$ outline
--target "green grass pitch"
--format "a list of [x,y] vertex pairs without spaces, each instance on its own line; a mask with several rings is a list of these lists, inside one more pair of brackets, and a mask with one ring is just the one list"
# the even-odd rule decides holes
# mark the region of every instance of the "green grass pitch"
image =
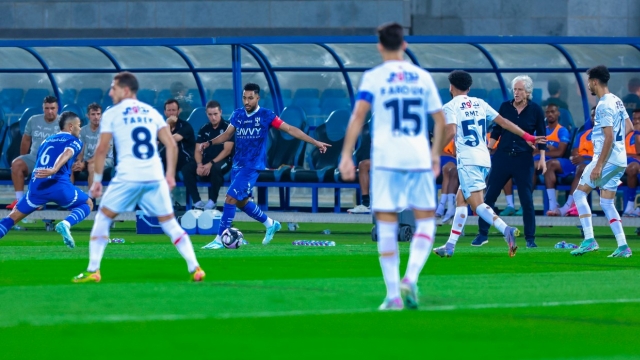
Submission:
[[[385,294],[375,243],[370,240],[371,225],[303,224],[298,232],[280,231],[271,245],[262,247],[263,225],[255,223],[236,223],[251,244],[237,250],[206,251],[198,249],[212,237],[192,236],[199,262],[208,274],[204,283],[190,283],[185,263],[164,235],[135,235],[134,223],[119,223],[110,236],[126,238],[126,244],[110,244],[104,255],[101,284],[72,284],[69,280],[87,267],[90,221],[73,228],[78,248],[67,250],[56,232],[44,232],[40,222],[27,231],[13,231],[0,242],[0,359],[117,359],[190,358],[359,359],[426,358],[463,359],[640,359],[640,253],[628,259],[608,259],[616,244],[608,228],[595,229],[601,250],[578,258],[552,246],[561,239],[578,244],[580,240],[577,228],[538,228],[538,249],[524,249],[524,239],[515,258],[509,258],[503,239],[493,232],[489,244],[477,249],[469,246],[472,236],[461,237],[454,257],[446,260],[432,254],[420,277],[421,310],[385,313],[375,311]],[[293,240],[334,240],[338,246],[317,248],[290,245]],[[640,251],[638,238],[630,227],[626,230],[631,248]],[[445,242],[450,227],[439,227],[436,246]],[[403,273],[408,254],[408,243],[401,243]],[[324,228],[331,228],[331,235],[320,234]],[[474,234],[477,229],[469,226],[466,234]]]

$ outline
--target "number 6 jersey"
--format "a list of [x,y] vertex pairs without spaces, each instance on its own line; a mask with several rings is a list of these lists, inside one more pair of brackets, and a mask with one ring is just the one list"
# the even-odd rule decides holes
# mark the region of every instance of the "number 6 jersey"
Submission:
[[486,167],[491,167],[490,155],[486,144],[487,124],[494,120],[499,114],[484,101],[484,100],[464,95],[458,95],[446,104],[443,107],[447,125],[452,124],[457,125],[455,138],[456,154],[459,165],[472,165]]
[[118,180],[134,182],[157,181],[164,179],[163,167],[157,149],[157,134],[161,128],[167,126],[162,116],[153,107],[134,99],[126,99],[104,112],[100,125],[100,133],[111,133],[117,156],[116,176],[113,180]]
[[364,73],[356,100],[363,100],[372,104],[372,111],[375,115],[372,121],[372,166],[376,169],[403,170],[431,170],[431,155],[428,136],[427,114],[436,112],[441,110],[442,105],[437,89],[431,76],[427,71],[405,61],[388,61]]

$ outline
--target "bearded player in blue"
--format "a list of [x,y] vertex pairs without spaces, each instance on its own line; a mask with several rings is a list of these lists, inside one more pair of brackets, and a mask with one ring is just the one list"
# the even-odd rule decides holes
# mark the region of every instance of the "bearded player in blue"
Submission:
[[60,132],[45,139],[39,148],[37,159],[27,193],[20,199],[10,214],[0,221],[0,238],[4,237],[15,224],[49,202],[53,202],[70,210],[71,214],[55,226],[56,231],[62,235],[64,243],[70,248],[75,248],[75,243],[70,231],[70,227],[80,222],[90,214],[93,205],[87,194],[72,184],[70,178],[72,165],[84,146],[79,138],[81,126],[81,121],[75,113],[66,111],[60,115],[59,124]]
[[243,96],[242,96],[244,107],[234,111],[230,119],[230,124],[224,133],[202,145],[202,150],[211,145],[221,144],[235,136],[235,151],[231,176],[231,183],[227,193],[217,237],[210,243],[204,246],[203,249],[219,249],[223,247],[220,237],[224,231],[230,227],[235,214],[235,207],[239,208],[252,218],[264,224],[267,230],[262,243],[266,245],[272,240],[276,232],[280,230],[281,226],[279,222],[270,218],[253,202],[248,201],[257,180],[259,171],[265,169],[266,147],[269,128],[271,126],[287,133],[291,136],[311,144],[318,148],[323,154],[330,145],[313,139],[296,127],[285,123],[271,110],[259,107],[258,102],[260,98],[260,88],[257,84],[247,83],[244,87]]

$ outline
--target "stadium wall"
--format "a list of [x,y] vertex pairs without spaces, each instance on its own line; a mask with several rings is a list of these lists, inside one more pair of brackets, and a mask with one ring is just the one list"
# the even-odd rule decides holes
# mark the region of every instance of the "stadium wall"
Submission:
[[46,1],[38,0],[0,0],[0,38],[20,39],[35,38],[209,37],[232,36],[352,35],[371,35],[376,26],[383,22],[397,21],[407,28],[407,33],[417,35],[592,36],[640,36],[640,0],[546,0],[526,1],[504,0],[311,0],[288,1],[268,0],[192,0],[188,1],[170,0],[147,0],[125,1],[87,0]]

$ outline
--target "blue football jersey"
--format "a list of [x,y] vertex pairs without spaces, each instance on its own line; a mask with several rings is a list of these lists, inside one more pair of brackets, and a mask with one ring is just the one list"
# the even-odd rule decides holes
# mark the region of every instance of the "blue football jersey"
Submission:
[[[36,163],[34,168],[34,172],[29,186],[30,190],[44,190],[58,183],[62,182],[71,184],[70,179],[72,165],[84,146],[82,142],[70,133],[61,132],[45,139],[38,149],[38,154]],[[35,178],[35,171],[42,169],[49,169],[53,167],[58,159],[67,148],[73,150],[74,154],[60,169],[57,173],[47,178]]]
[[247,114],[243,107],[234,111],[230,119],[230,123],[235,129],[235,154],[233,160],[233,168],[247,168],[261,170],[265,170],[266,148],[269,128],[271,124],[277,117],[275,113],[271,110],[263,108],[259,108],[251,114]]

